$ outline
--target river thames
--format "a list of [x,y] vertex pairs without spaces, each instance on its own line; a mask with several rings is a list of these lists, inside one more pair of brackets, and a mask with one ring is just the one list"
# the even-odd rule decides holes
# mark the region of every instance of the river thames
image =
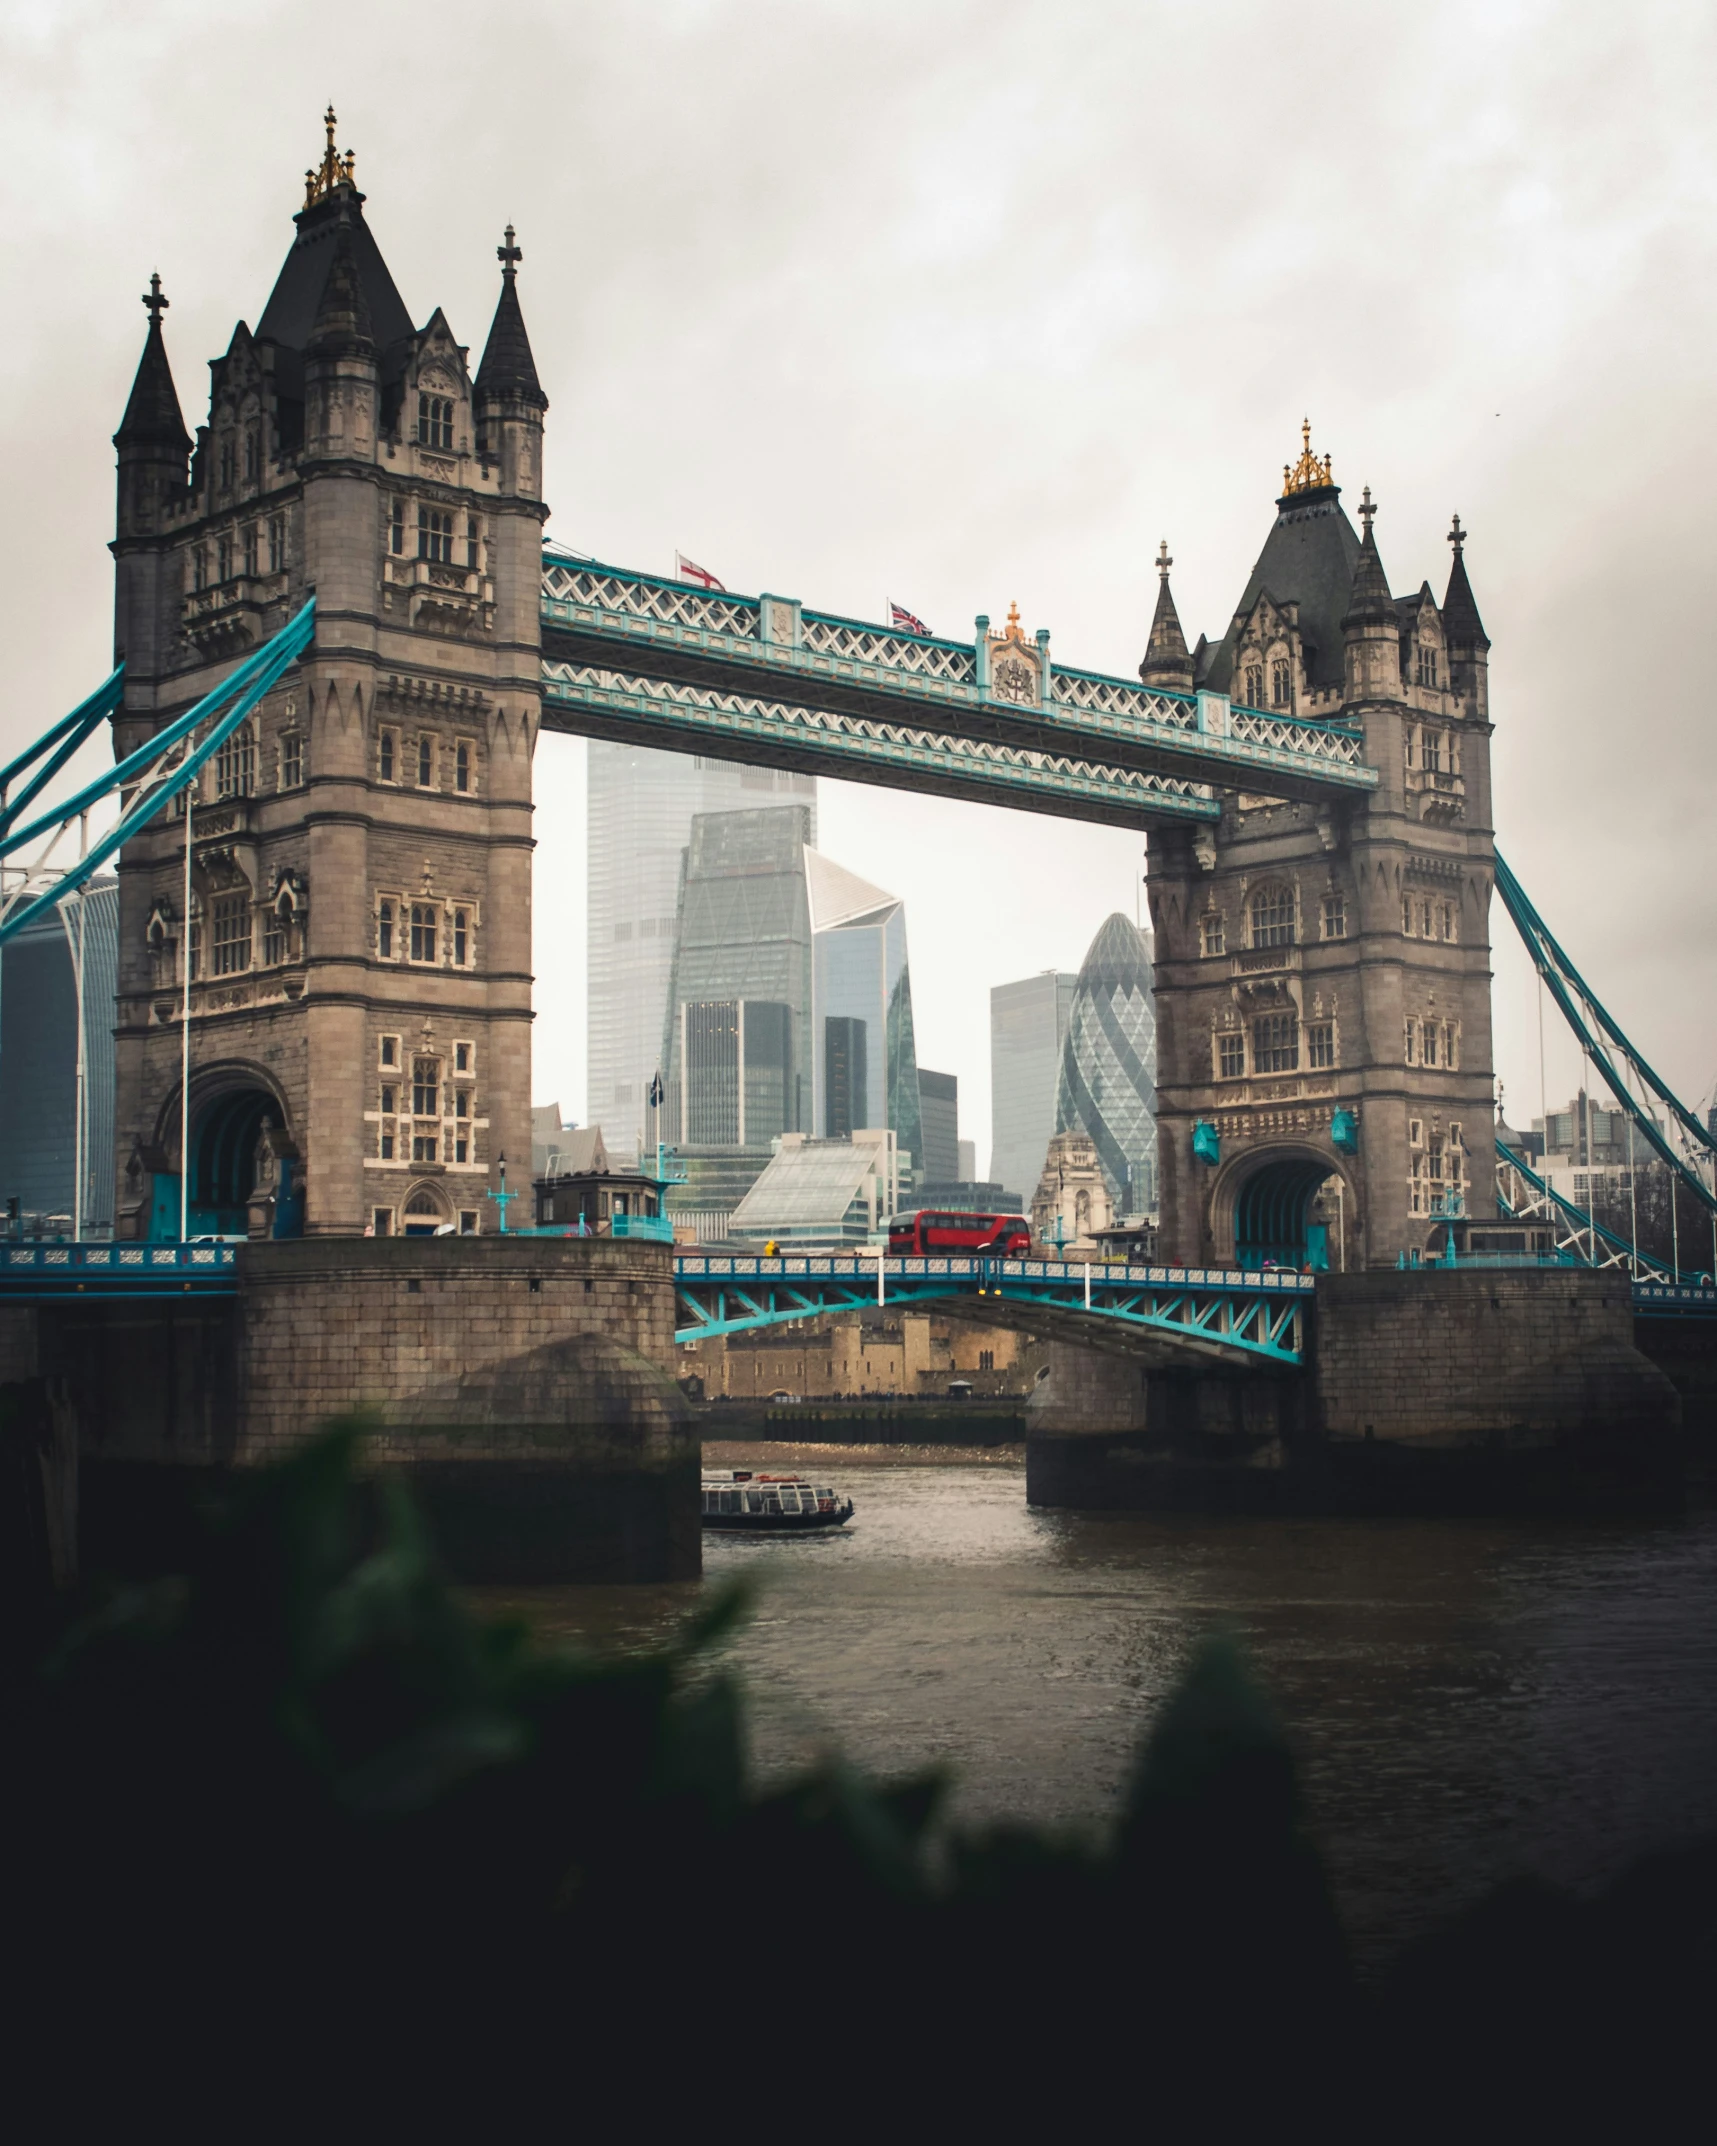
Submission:
[[[853,1495],[858,1511],[847,1530],[781,1544],[706,1534],[703,1587],[547,1589],[484,1599],[523,1609],[546,1635],[631,1648],[663,1637],[708,1588],[743,1572],[758,1582],[754,1613],[725,1650],[752,1698],[753,1765],[762,1779],[785,1772],[831,1744],[885,1776],[940,1763],[953,1773],[952,1818],[968,1825],[1009,1817],[1093,1830],[1109,1821],[1141,1734],[1200,1633],[1223,1626],[1238,1636],[1284,1718],[1345,1922],[1362,1958],[1373,1964],[1506,1877],[1526,1872],[1581,1889],[1605,1882],[1641,1853],[1717,1832],[1717,1514],[1651,1524],[1151,1518],[1031,1511],[1018,1452],[921,1464],[823,1450],[807,1469]],[[782,1449],[747,1460],[725,1447],[707,1465],[785,1466]]]

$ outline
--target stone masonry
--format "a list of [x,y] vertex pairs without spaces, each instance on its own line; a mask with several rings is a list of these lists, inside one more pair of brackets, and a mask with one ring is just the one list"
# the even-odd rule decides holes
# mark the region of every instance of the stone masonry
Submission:
[[515,291],[519,250],[507,234],[500,301],[476,378],[441,311],[416,329],[369,229],[330,115],[322,169],[308,175],[294,240],[254,333],[242,320],[212,370],[208,421],[189,442],[167,360],[156,286],[144,354],[118,435],[115,647],[127,673],[114,750],[130,753],[316,596],[315,646],[206,770],[193,802],[191,913],[184,914],[185,815],[162,816],[121,858],[116,1140],[121,1234],[178,1234],[182,990],[190,962],[192,1230],[269,1232],[281,1208],[311,1236],[494,1226],[484,1191],[503,1152],[526,1175],[529,1136],[531,764],[539,717],[542,395]]
[[1317,1225],[1333,1270],[1387,1264],[1424,1242],[1437,1212],[1494,1213],[1488,909],[1493,878],[1487,642],[1467,578],[1458,518],[1447,594],[1392,596],[1376,545],[1367,490],[1361,539],[1345,517],[1327,459],[1312,456],[1308,443],[1297,468],[1286,470],[1275,524],[1223,638],[1188,651],[1168,587],[1166,558],[1143,676],[1148,685],[1217,697],[1264,714],[1356,725],[1381,783],[1368,801],[1323,806],[1224,792],[1217,827],[1153,831],[1149,870],[1159,1036],[1158,1115],[1163,1258],[1196,1266],[1267,1256],[1298,1264]]

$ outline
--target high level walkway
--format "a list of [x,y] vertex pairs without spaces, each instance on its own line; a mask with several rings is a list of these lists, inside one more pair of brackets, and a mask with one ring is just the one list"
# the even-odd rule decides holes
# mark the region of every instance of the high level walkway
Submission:
[[1046,629],[1027,640],[1015,621],[999,636],[980,618],[971,643],[911,634],[805,609],[796,599],[724,593],[546,552],[542,596],[544,727],[1115,824],[1218,819],[1217,785],[1317,801],[1376,789],[1356,727],[1262,713],[1210,692],[1182,694],[1052,663]]

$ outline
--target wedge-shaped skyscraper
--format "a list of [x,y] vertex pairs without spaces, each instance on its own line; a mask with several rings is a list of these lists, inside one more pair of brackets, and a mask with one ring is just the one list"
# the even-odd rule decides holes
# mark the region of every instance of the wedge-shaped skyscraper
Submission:
[[921,1168],[923,1140],[903,902],[807,848],[805,868],[812,934],[813,1125],[820,1136],[839,1139],[863,1128],[892,1128],[904,1157]]

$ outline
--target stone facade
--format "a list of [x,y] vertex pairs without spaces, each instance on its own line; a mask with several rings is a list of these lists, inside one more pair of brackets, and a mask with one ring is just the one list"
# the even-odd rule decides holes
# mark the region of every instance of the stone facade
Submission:
[[205,772],[192,804],[190,917],[185,916],[185,816],[162,816],[121,859],[116,1139],[120,1233],[178,1235],[182,989],[190,953],[192,1230],[301,1228],[311,1236],[494,1226],[484,1191],[503,1152],[527,1176],[529,1124],[531,763],[539,719],[542,396],[518,306],[510,231],[490,343],[476,377],[440,310],[416,330],[369,230],[330,116],[328,153],[295,220],[296,236],[254,334],[242,320],[212,369],[209,417],[190,448],[168,366],[156,291],[145,352],[120,432],[115,647],[127,670],[114,750],[132,752],[316,596],[315,644]]
[[1058,1131],[1050,1140],[1043,1171],[1031,1200],[1030,1219],[1033,1242],[1057,1254],[1099,1253],[1097,1234],[1112,1227],[1115,1217],[1107,1181],[1095,1140],[1083,1130]]
[[1164,828],[1152,834],[1149,888],[1155,940],[1162,1257],[1197,1266],[1270,1256],[1337,1267],[1392,1266],[1403,1249],[1422,1246],[1434,1215],[1457,1199],[1474,1216],[1494,1213],[1488,913],[1493,873],[1486,637],[1467,581],[1457,520],[1450,583],[1440,606],[1427,586],[1407,598],[1391,596],[1372,531],[1369,492],[1357,537],[1340,505],[1340,489],[1308,448],[1277,501],[1277,521],[1223,639],[1187,650],[1164,573],[1143,676],[1153,685],[1218,694],[1262,711],[1358,726],[1380,784],[1369,800],[1325,806],[1226,792],[1216,828]]
[[806,1400],[877,1396],[945,1397],[951,1380],[965,1381],[977,1395],[1020,1397],[1031,1391],[1044,1348],[1023,1332],[923,1314],[884,1314],[803,1323],[680,1344],[678,1352],[680,1378],[704,1401],[767,1399],[778,1390]]

